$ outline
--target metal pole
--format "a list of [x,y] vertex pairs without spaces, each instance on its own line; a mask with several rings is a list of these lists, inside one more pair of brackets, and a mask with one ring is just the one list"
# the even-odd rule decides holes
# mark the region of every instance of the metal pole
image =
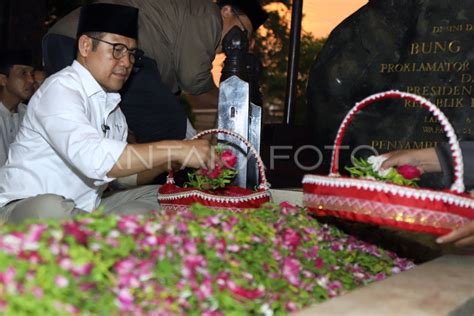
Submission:
[[296,90],[297,86],[296,82],[298,71],[299,56],[300,44],[301,30],[302,14],[303,0],[293,0],[292,7],[292,11],[290,35],[290,49],[288,61],[287,78],[287,82],[285,98],[285,123],[289,125],[293,123],[294,118]]

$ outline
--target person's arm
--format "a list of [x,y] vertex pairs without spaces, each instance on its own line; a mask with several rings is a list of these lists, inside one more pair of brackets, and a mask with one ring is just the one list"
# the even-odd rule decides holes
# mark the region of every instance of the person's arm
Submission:
[[171,168],[170,168],[168,163],[161,165],[150,170],[145,171],[138,174],[137,179],[137,185],[144,185],[152,183],[155,179],[157,177],[163,173],[167,172],[171,169],[176,171],[177,170],[179,170],[182,166],[177,163],[172,163],[172,164]]
[[441,172],[441,166],[435,148],[427,148],[425,149],[406,150],[394,151],[382,155],[389,158],[382,163],[382,169],[386,169],[392,167],[399,166],[407,164],[412,165],[418,168],[421,173],[436,172]]
[[[164,141],[146,144],[128,144],[123,141],[105,138],[102,133],[92,126],[86,114],[84,106],[84,97],[73,83],[55,81],[47,84],[51,85],[45,89],[41,102],[35,104],[36,108],[32,109],[34,114],[31,119],[38,121],[32,125],[37,126],[38,131],[55,150],[60,157],[66,161],[78,172],[90,179],[95,180],[96,185],[107,183],[119,177],[124,177],[157,168],[163,165],[170,165],[175,162],[181,165],[198,168],[204,164],[212,169],[210,162],[211,146],[207,140],[180,141]],[[57,98],[57,94],[65,98]],[[68,106],[63,106],[66,101]]]
[[172,167],[173,163],[177,163],[181,166],[196,168],[205,167],[213,169],[210,159],[211,153],[211,147],[208,140],[200,140],[174,141],[163,141],[145,144],[128,144],[112,168],[106,175],[111,178],[123,177],[147,171],[147,173],[141,175],[141,181],[153,175],[153,173],[162,172]]
[[196,6],[193,11],[186,15],[185,23],[177,35],[175,48],[173,53],[173,67],[176,73],[180,89],[189,94],[196,96],[204,94],[216,89],[211,72],[216,54],[216,50],[219,44],[222,34],[222,20],[219,9],[216,5],[209,2],[209,4]]
[[129,176],[124,177],[120,177],[110,183],[111,187],[115,189],[128,189],[138,187],[136,186],[151,184],[158,176],[167,171],[166,164],[154,168],[149,170],[144,171],[137,174],[133,174]]
[[148,170],[142,172],[137,175],[137,185],[144,185],[152,183],[154,179],[160,175],[168,170],[166,167],[167,163],[158,167]]
[[[384,154],[388,159],[382,164],[382,168],[384,169],[395,166],[399,166],[405,164],[410,164],[419,168],[422,173],[431,172],[443,172],[444,183],[448,184],[452,182],[453,174],[453,163],[452,154],[447,143],[443,143],[435,148],[431,148],[415,150],[404,150],[396,151]],[[474,187],[474,141],[465,141],[460,143],[464,165],[464,182],[468,191]]]

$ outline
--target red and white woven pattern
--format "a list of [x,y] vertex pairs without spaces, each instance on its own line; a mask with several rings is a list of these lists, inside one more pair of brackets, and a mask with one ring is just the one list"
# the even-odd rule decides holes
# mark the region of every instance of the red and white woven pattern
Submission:
[[[392,220],[405,222],[413,224],[419,223],[423,226],[430,226],[443,227],[447,229],[454,229],[469,222],[465,217],[450,213],[433,211],[429,209],[424,209],[413,206],[409,206],[398,204],[390,204],[374,201],[369,201],[355,197],[333,196],[316,196],[309,194],[303,197],[306,202],[308,207],[319,208],[322,204],[326,208],[346,217],[352,216],[353,221],[360,217],[373,217],[381,219],[380,224]],[[351,210],[349,214],[347,210]]]
[[[337,134],[331,162],[331,172],[329,176],[306,175],[303,180],[304,204],[309,210],[322,215],[331,215],[354,220],[398,227],[403,229],[427,232],[435,234],[444,234],[474,219],[474,199],[464,193],[464,184],[463,180],[464,168],[462,156],[458,141],[453,128],[446,117],[437,107],[427,100],[417,95],[396,91],[390,91],[373,95],[356,104],[348,113],[342,123]],[[408,187],[371,180],[347,178],[338,176],[339,172],[339,153],[345,131],[356,114],[366,106],[379,100],[396,98],[414,101],[426,108],[438,119],[447,135],[454,160],[454,182],[449,190],[434,190]]]
[[243,136],[233,132],[221,129],[205,130],[192,138],[195,139],[208,135],[215,134],[224,134],[229,135],[239,140],[247,146],[251,154],[255,157],[260,177],[260,183],[256,191],[233,186],[229,186],[224,189],[213,192],[200,190],[193,188],[181,188],[175,185],[173,176],[171,171],[168,176],[166,184],[160,187],[158,197],[161,206],[166,209],[177,210],[181,210],[189,208],[192,204],[197,203],[213,208],[220,209],[224,208],[235,211],[245,209],[259,208],[262,204],[271,201],[270,185],[267,180],[264,170],[264,165],[258,153],[251,143],[246,140]]

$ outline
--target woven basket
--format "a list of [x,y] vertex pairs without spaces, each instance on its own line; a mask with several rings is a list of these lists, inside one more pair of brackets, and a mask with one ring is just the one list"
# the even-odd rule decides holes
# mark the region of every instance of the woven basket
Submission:
[[159,188],[158,200],[164,209],[179,210],[188,209],[192,204],[197,203],[216,209],[227,209],[235,211],[258,208],[264,203],[271,201],[271,194],[269,190],[270,185],[267,181],[264,170],[264,165],[258,153],[251,143],[239,134],[229,131],[221,129],[212,129],[200,133],[193,137],[193,140],[207,135],[216,134],[225,134],[233,137],[240,141],[247,146],[251,154],[255,157],[259,171],[260,183],[256,191],[244,188],[233,186],[226,186],[225,188],[214,191],[206,190],[199,190],[195,188],[183,188],[176,186],[174,180],[172,172],[168,173],[167,183]]
[[[395,227],[407,230],[430,233],[437,235],[445,234],[469,222],[474,219],[474,199],[464,193],[465,189],[463,179],[464,172],[463,159],[459,144],[453,128],[446,117],[437,107],[427,100],[417,95],[395,91],[390,91],[370,96],[354,106],[345,117],[337,133],[331,161],[331,170],[329,176],[307,175],[303,178],[304,204],[310,211],[320,215],[330,215],[351,220]],[[414,101],[428,109],[441,124],[448,138],[454,162],[454,181],[449,190],[435,190],[423,188],[415,188],[386,183],[374,180],[349,178],[339,175],[339,154],[344,134],[349,124],[357,113],[368,105],[380,100],[397,98]]]

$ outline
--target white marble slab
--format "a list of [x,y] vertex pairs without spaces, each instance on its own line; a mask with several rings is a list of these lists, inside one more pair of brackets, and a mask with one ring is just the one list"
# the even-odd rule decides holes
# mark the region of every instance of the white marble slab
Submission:
[[[362,315],[366,316],[375,315],[391,316],[406,315],[414,315],[418,316],[437,315],[474,315],[474,266],[474,256],[445,256],[419,266],[413,269],[381,281],[354,290],[344,295],[320,304],[315,305],[295,314],[299,316],[320,315]],[[462,310],[462,313],[453,313],[457,310]]]
[[278,204],[285,201],[290,203],[296,206],[303,206],[302,193],[302,189],[287,189],[283,190],[281,189],[271,189],[272,199],[274,203],[278,203]]

